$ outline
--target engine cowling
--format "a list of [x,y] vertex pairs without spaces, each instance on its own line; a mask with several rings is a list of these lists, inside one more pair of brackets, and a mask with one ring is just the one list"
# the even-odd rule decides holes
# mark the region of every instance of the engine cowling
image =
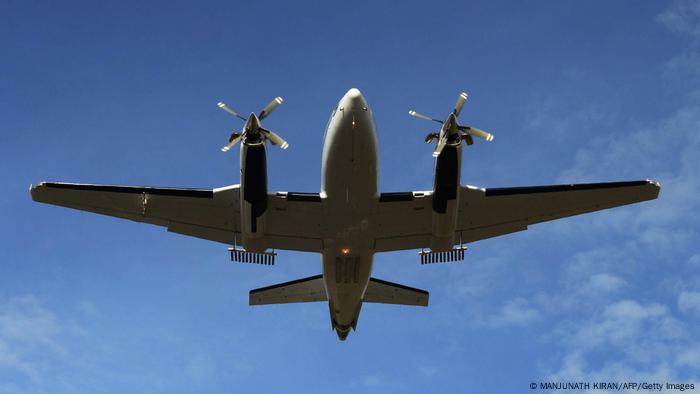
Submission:
[[434,251],[447,251],[453,248],[458,215],[461,172],[461,144],[446,146],[439,155],[436,160],[432,205],[432,232],[430,244],[430,249]]
[[246,251],[253,252],[262,252],[267,248],[264,236],[266,231],[267,191],[266,150],[264,143],[250,144],[243,142],[241,146],[240,167],[241,171],[240,186],[241,195],[240,204],[242,244]]

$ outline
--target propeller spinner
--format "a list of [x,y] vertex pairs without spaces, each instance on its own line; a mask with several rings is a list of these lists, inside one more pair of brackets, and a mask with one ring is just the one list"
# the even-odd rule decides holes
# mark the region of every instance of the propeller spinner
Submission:
[[493,135],[477,128],[458,124],[457,119],[462,109],[468,98],[467,93],[462,92],[459,96],[453,110],[444,121],[421,114],[413,110],[409,111],[409,115],[422,119],[436,122],[443,125],[440,131],[428,134],[425,139],[425,143],[431,143],[435,140],[439,140],[433,155],[437,158],[446,145],[458,143],[464,140],[468,146],[474,144],[473,137],[478,137],[490,142],[494,139]]
[[217,104],[221,109],[238,118],[245,121],[245,126],[242,132],[235,132],[231,134],[228,144],[221,149],[223,152],[227,152],[240,141],[245,138],[246,140],[250,139],[253,142],[268,140],[274,145],[278,146],[282,149],[287,149],[289,145],[285,140],[275,133],[270,130],[266,129],[261,126],[261,121],[271,114],[283,101],[282,97],[277,97],[267,104],[259,114],[252,113],[246,118],[241,115],[223,102]]

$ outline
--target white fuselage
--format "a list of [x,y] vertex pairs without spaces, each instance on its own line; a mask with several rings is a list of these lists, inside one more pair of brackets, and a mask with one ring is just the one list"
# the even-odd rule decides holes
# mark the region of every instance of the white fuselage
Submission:
[[339,335],[343,340],[350,329],[356,325],[365,291],[367,287],[372,269],[373,251],[373,238],[367,234],[371,215],[378,203],[378,159],[377,140],[373,118],[365,100],[358,89],[351,89],[340,101],[329,122],[323,149],[321,194],[325,215],[327,219],[328,238],[324,239],[324,249],[322,255],[324,281],[328,297],[332,323]]

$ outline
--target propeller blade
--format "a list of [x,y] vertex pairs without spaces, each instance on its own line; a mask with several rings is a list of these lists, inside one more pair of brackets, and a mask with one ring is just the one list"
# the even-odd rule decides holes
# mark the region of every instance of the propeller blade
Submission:
[[269,103],[264,107],[259,116],[259,119],[262,120],[268,116],[271,112],[281,104],[282,104],[283,100],[281,97],[276,97]]
[[443,121],[429,117],[425,115],[418,113],[415,111],[411,110],[410,112],[409,110],[409,115],[416,117],[421,119],[434,121],[441,124],[443,123]]
[[433,157],[438,157],[446,145],[447,144],[447,140],[446,136],[442,138],[441,137],[436,148],[434,152],[433,153]]
[[464,126],[459,129],[470,135],[473,136],[481,138],[487,141],[491,141],[495,138],[494,137],[493,135],[477,128]]
[[468,97],[468,93],[462,92],[458,98],[453,112],[458,117]]
[[258,129],[263,132],[268,139],[269,139],[271,143],[278,146],[283,150],[288,148],[289,144],[277,134],[267,129],[262,128]]
[[226,105],[225,103],[221,102],[220,101],[217,105],[222,109],[232,115],[237,117],[242,120],[246,121],[246,119],[234,110]]
[[233,137],[228,144],[221,149],[222,152],[226,152],[228,151],[241,140],[242,136],[242,134],[237,136],[231,136]]

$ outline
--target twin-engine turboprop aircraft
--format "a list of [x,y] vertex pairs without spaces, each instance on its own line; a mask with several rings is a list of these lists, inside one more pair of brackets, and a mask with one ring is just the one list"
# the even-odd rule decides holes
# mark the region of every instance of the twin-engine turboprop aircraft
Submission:
[[37,201],[163,226],[169,231],[231,245],[231,259],[245,263],[274,264],[276,249],[316,252],[322,256],[322,274],[249,291],[249,305],[328,301],[332,326],[341,340],[345,340],[351,328],[355,330],[363,302],[428,306],[428,292],[371,277],[374,253],[418,248],[421,264],[463,260],[466,243],[524,230],[532,224],[657,198],[660,188],[658,183],[650,180],[604,183],[502,188],[483,188],[460,185],[462,141],[472,145],[474,136],[491,142],[492,135],[476,128],[460,125],[457,119],[468,97],[464,92],[460,95],[453,111],[443,121],[410,111],[411,115],[440,123],[440,131],[427,135],[426,142],[437,140],[433,191],[379,193],[378,187],[378,163],[377,140],[372,114],[360,90],[350,89],[334,109],[326,132],[322,160],[322,180],[320,193],[267,192],[266,140],[284,149],[289,145],[279,136],[260,124],[283,100],[277,97],[257,115],[252,112],[246,119],[221,102],[219,107],[246,122],[243,131],[232,134],[224,152],[240,142],[240,184],[213,189],[193,189],[121,186],[42,182],[31,188],[32,198]]

